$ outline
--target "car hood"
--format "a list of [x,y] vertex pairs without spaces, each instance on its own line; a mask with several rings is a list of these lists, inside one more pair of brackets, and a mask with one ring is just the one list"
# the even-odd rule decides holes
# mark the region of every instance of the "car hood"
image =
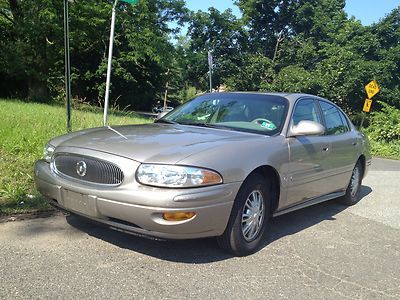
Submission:
[[225,130],[174,124],[147,124],[145,125],[135,125],[112,127],[106,127],[87,130],[80,132],[72,133],[70,138],[65,139],[68,135],[64,137],[64,141],[57,145],[60,147],[72,147],[95,150],[114,154],[132,159],[139,162],[158,163],[178,163],[191,155],[217,147],[222,147],[221,152],[226,147],[234,147],[234,143],[241,143],[256,139],[264,139],[267,137],[261,135]]

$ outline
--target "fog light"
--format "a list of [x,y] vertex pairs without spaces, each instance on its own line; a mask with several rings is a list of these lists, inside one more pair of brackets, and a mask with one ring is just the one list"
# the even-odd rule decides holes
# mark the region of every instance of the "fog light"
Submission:
[[196,213],[192,212],[169,212],[167,213],[163,213],[163,219],[169,221],[179,221],[188,220],[194,217]]

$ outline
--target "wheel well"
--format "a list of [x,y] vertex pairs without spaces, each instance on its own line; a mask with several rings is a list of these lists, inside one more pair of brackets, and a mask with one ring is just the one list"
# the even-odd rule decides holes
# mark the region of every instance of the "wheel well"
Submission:
[[277,209],[279,201],[280,193],[280,185],[281,187],[280,177],[278,173],[275,168],[272,167],[267,165],[266,165],[256,168],[258,169],[253,170],[249,176],[254,173],[258,173],[259,174],[265,178],[271,181],[270,191],[271,193],[271,208],[270,212],[271,214]]

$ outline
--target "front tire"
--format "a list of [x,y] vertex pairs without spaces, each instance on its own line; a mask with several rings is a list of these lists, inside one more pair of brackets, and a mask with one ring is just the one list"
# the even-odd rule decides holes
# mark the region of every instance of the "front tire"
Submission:
[[352,173],[349,184],[346,190],[346,194],[338,200],[343,204],[349,206],[356,204],[360,199],[360,195],[362,179],[363,175],[363,169],[360,161],[357,161]]
[[220,247],[230,252],[236,256],[244,256],[255,252],[258,248],[265,233],[269,217],[270,207],[270,186],[264,177],[258,174],[253,174],[245,180],[236,197],[228,224],[223,235],[217,238]]

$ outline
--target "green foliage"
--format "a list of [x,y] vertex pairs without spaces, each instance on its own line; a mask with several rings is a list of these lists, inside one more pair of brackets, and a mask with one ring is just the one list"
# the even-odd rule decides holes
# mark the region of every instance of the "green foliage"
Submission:
[[[0,110],[2,114],[0,122],[0,214],[7,213],[14,211],[27,211],[38,208],[44,209],[48,207],[35,191],[33,181],[33,165],[36,160],[41,158],[44,145],[51,138],[65,133],[66,124],[65,111],[64,107],[39,104],[25,103],[17,101],[10,101],[0,100]],[[77,130],[90,127],[101,126],[102,122],[101,114],[97,113],[78,110],[73,110],[72,119],[73,130]],[[139,123],[149,122],[149,120],[141,118],[133,114],[127,114],[120,112],[118,117],[116,113],[109,115],[109,123],[115,125]]]
[[319,90],[318,81],[318,79],[314,78],[314,74],[306,70],[300,66],[293,65],[281,69],[274,79],[272,84],[264,83],[263,88],[270,91],[283,91],[295,93],[304,92],[313,94],[317,90]]
[[[1,0],[0,5],[0,24],[2,29],[0,35],[0,74],[5,80],[0,81],[0,96],[9,96],[22,95],[37,100],[62,98],[64,85],[63,1],[38,0],[10,1]],[[123,106],[132,105],[139,109],[148,108],[165,87],[165,82],[170,80],[162,75],[172,68],[175,49],[170,40],[170,35],[175,35],[178,30],[169,28],[168,23],[174,21],[181,25],[187,16],[187,11],[182,0],[160,0],[148,1],[144,0],[133,6],[120,1],[117,10],[111,95],[111,103],[117,102]],[[96,104],[104,97],[112,1],[108,0],[88,0],[86,1],[75,1],[69,4],[72,92],[74,97],[85,98],[92,104]]]
[[389,142],[390,143],[375,140],[371,138],[370,142],[371,146],[371,152],[373,156],[383,157],[388,158],[400,160],[400,140]]
[[379,22],[375,24],[371,27],[371,33],[375,35],[380,45],[375,50],[376,56],[376,60],[380,62],[381,67],[380,70],[380,74],[382,78],[382,97],[380,98],[385,100],[385,102],[400,109],[400,47],[399,43],[400,37],[400,5]]
[[[213,78],[214,89],[223,83],[230,90],[249,90],[290,91],[312,93],[331,99],[352,115],[360,111],[365,97],[364,85],[375,78],[382,90],[373,100],[382,100],[395,107],[400,108],[400,7],[395,9],[383,19],[370,26],[364,26],[353,18],[348,18],[344,10],[345,0],[312,0],[308,1],[290,0],[239,0],[235,2],[244,14],[242,18],[233,15],[231,10],[220,11],[210,7],[207,12],[189,12],[183,0],[140,0],[135,6],[120,2],[117,9],[111,93],[111,104],[123,107],[129,106],[136,109],[148,109],[157,101],[163,101],[166,90],[169,104],[181,103],[187,100],[186,91],[192,86],[196,92],[209,90],[207,52],[211,51],[214,59]],[[57,99],[60,103],[64,97],[63,3],[59,1],[41,0],[0,0],[0,74],[4,80],[0,81],[0,95],[9,96],[23,95],[38,99]],[[74,97],[98,105],[104,97],[112,0],[87,0],[70,3],[70,22],[72,81],[72,92]],[[170,23],[188,26],[188,36],[179,38],[174,45],[171,40],[178,37],[179,30]]]
[[203,93],[202,92],[197,90],[194,86],[186,86],[185,88],[179,91],[179,95],[177,95],[177,98],[180,104],[192,99],[199,94]]
[[[207,52],[211,51],[213,58],[213,88],[225,83],[227,78],[237,73],[242,65],[242,55],[247,47],[245,42],[247,35],[240,20],[235,17],[230,10],[220,12],[214,8],[209,8],[208,12],[199,11],[192,14],[188,33],[190,39],[185,52],[191,64],[191,70],[188,72],[187,77],[191,84],[202,90],[208,90],[208,83],[207,79],[208,73]],[[198,82],[198,78],[203,79]]]
[[62,27],[57,25],[62,15],[57,12],[62,10],[62,2],[53,2],[49,0],[40,0],[36,1],[28,0],[26,1],[4,1],[0,2],[2,14],[1,21],[8,20],[2,34],[7,38],[1,39],[0,46],[0,59],[3,63],[0,66],[0,74],[4,74],[6,84],[10,82],[24,82],[26,94],[33,98],[39,98],[44,99],[48,98],[48,94],[47,81],[51,63],[57,59],[59,52],[56,46],[58,44],[62,44]]
[[[367,125],[366,131],[369,137],[371,145],[372,155],[396,159],[400,159],[400,110],[393,107],[384,102],[378,101],[372,109],[375,110],[370,114],[368,119],[363,123]],[[381,106],[381,110],[376,110],[378,109],[377,105]]]
[[241,91],[250,90],[255,91],[262,90],[265,85],[272,76],[273,75],[272,62],[270,59],[262,55],[246,54],[241,56],[241,65],[224,80],[226,84],[230,89],[235,90]]
[[382,107],[380,111],[376,111],[371,113],[370,122],[368,129],[369,135],[373,140],[387,142],[392,142],[400,140],[400,109],[397,109],[383,102],[379,101],[379,103]]

